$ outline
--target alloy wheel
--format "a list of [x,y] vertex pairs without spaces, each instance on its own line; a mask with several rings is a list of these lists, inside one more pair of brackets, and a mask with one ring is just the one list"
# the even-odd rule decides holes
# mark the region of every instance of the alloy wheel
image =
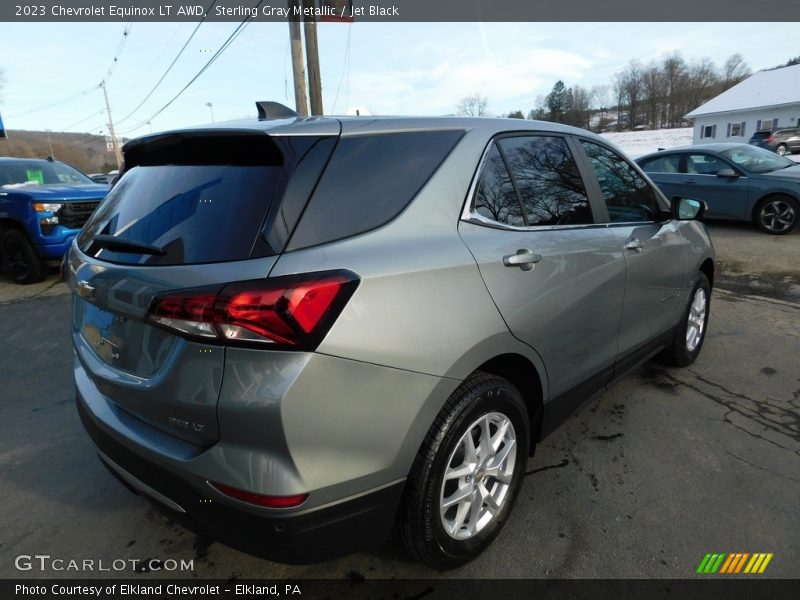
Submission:
[[690,306],[686,331],[686,348],[689,353],[693,352],[699,345],[702,340],[705,329],[707,306],[707,297],[704,289],[698,288],[695,293],[694,297]]
[[764,205],[760,212],[759,217],[764,228],[772,232],[783,232],[793,227],[796,217],[794,208],[790,203],[783,200],[772,200]]
[[440,494],[440,513],[441,523],[448,536],[458,540],[471,539],[493,521],[508,499],[516,460],[516,434],[511,420],[500,412],[492,412],[481,417],[471,425],[457,443],[448,461]]

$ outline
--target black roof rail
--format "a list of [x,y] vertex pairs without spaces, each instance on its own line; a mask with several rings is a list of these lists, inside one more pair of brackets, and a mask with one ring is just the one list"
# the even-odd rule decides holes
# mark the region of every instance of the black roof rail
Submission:
[[258,112],[258,120],[264,120],[284,118],[291,118],[299,116],[297,112],[286,106],[277,102],[269,101],[256,101],[256,105]]

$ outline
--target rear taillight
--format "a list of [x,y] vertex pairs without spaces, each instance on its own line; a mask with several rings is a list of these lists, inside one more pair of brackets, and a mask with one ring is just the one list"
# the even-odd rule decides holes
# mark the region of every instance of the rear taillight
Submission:
[[774,141],[774,136],[769,136],[766,141],[769,143],[775,142]]
[[317,347],[357,287],[359,278],[349,271],[335,271],[231,283],[217,290],[201,289],[183,290],[156,297],[151,304],[146,317],[150,322],[188,336],[228,344],[293,349],[312,350]]

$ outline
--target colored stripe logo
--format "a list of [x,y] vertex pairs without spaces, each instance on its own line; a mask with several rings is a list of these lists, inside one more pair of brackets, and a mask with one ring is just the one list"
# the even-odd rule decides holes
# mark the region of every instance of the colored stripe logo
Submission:
[[773,557],[773,553],[707,553],[697,568],[696,573],[701,574],[760,574],[765,572],[767,566]]

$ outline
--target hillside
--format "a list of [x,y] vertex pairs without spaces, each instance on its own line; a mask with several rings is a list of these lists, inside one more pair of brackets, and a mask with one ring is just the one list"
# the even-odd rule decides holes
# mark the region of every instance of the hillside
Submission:
[[72,133],[50,132],[48,142],[48,132],[41,131],[7,130],[8,139],[0,140],[0,156],[45,158],[51,154],[50,144],[52,143],[52,153],[55,159],[69,164],[86,173],[106,172],[117,168],[113,152],[106,152],[106,146],[105,137],[86,133]]

